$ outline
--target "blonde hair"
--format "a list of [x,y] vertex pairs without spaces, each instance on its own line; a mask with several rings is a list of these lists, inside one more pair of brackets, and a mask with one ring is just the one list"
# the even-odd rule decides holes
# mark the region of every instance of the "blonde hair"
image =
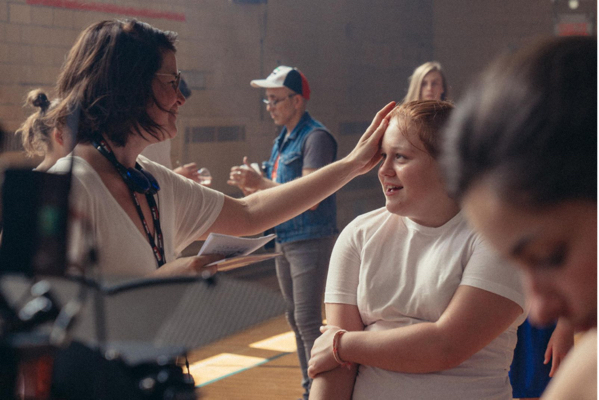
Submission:
[[422,82],[427,74],[433,71],[437,71],[441,74],[442,80],[443,92],[441,96],[441,100],[447,100],[448,87],[446,78],[444,74],[440,63],[435,61],[431,61],[423,64],[416,68],[413,73],[408,79],[410,83],[408,91],[403,101],[404,103],[412,101],[421,100],[420,97]]
[[30,158],[36,155],[43,156],[51,149],[52,143],[51,135],[54,126],[49,125],[49,121],[45,117],[47,112],[56,106],[57,101],[51,102],[44,91],[40,89],[36,89],[29,92],[25,102],[25,106],[34,107],[38,109],[26,119],[20,127],[16,130],[15,134],[21,134],[22,138],[22,143],[26,153]]

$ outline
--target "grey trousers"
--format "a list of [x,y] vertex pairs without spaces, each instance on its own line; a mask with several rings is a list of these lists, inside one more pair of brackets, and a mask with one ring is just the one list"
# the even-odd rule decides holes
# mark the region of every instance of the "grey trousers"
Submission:
[[286,317],[290,326],[295,334],[298,356],[303,377],[302,384],[305,390],[304,399],[308,398],[311,382],[307,374],[307,368],[313,343],[320,334],[319,328],[322,324],[322,305],[326,280],[331,253],[337,236],[276,244],[276,250],[284,253],[276,259],[276,270],[280,288],[286,303]]

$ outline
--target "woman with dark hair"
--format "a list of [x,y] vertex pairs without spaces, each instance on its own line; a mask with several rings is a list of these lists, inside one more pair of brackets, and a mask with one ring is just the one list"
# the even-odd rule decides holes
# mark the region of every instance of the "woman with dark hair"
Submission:
[[[347,157],[294,182],[240,199],[234,199],[180,176],[140,155],[147,145],[174,137],[177,132],[177,114],[186,101],[179,88],[180,74],[175,55],[176,34],[159,30],[143,22],[113,20],[95,23],[83,31],[70,51],[58,80],[57,91],[61,102],[45,116],[50,126],[65,127],[69,115],[78,114],[77,143],[71,156],[59,159],[50,172],[67,172],[73,166],[72,195],[71,204],[77,216],[86,219],[98,251],[99,268],[102,274],[132,276],[149,275],[196,275],[205,271],[204,266],[222,257],[216,255],[176,258],[177,254],[195,240],[204,238],[211,232],[233,235],[256,234],[297,215],[323,200],[354,177],[370,170],[380,160],[379,143],[387,123],[384,118],[393,106],[393,102],[382,109],[356,147]],[[119,380],[127,380],[127,376],[114,369],[97,353],[78,345],[64,351],[55,373],[55,393],[57,398],[134,398],[120,389]],[[85,239],[76,236],[71,249],[83,250]],[[98,371],[108,368],[111,385],[106,385]]]
[[524,273],[532,321],[542,326],[562,319],[578,331],[589,331],[568,355],[543,397],[548,398],[596,399],[597,252],[597,38],[570,37],[550,40],[524,49],[495,63],[466,95],[448,128],[444,162],[450,192],[463,204],[466,214],[474,226],[500,253],[516,262]]
[[72,145],[69,135],[63,135],[62,130],[56,128],[52,125],[48,125],[48,120],[44,118],[51,108],[55,107],[58,103],[57,99],[51,103],[45,92],[40,89],[36,89],[28,93],[26,101],[27,106],[38,108],[36,112],[30,115],[15,133],[21,135],[23,146],[28,157],[39,156],[44,156],[43,160],[35,169],[39,171],[47,171],[59,159],[65,156],[71,151]]
[[524,297],[517,274],[504,273],[511,268],[504,264],[469,227],[457,204],[446,192],[437,160],[440,146],[440,130],[454,108],[450,102],[417,101],[402,104],[390,113],[390,122],[382,141],[383,160],[378,174],[386,200],[386,206],[356,218],[340,234],[331,257],[325,299],[328,326],[320,329],[323,333],[314,344],[308,373],[314,378],[310,399],[441,399],[452,400],[475,399],[512,400],[512,394],[507,374],[516,338],[516,328],[523,320]]
[[[177,114],[186,101],[179,89],[180,73],[175,55],[176,33],[162,31],[142,22],[113,20],[96,23],[84,30],[69,53],[58,81],[58,95],[62,100],[47,116],[59,126],[64,126],[68,115],[75,112],[80,113],[74,158],[73,201],[77,214],[89,219],[100,254],[100,266],[103,273],[134,276],[150,274],[196,274],[218,256],[203,256],[175,259],[176,255],[193,241],[204,238],[211,232],[235,235],[257,234],[300,213],[321,201],[356,176],[370,170],[380,158],[378,144],[386,124],[384,117],[394,105],[390,104],[377,114],[371,126],[353,151],[345,158],[315,173],[286,185],[239,199],[234,199],[184,178],[140,155],[145,146],[176,136]],[[64,172],[70,168],[71,158],[62,158],[51,171]]]

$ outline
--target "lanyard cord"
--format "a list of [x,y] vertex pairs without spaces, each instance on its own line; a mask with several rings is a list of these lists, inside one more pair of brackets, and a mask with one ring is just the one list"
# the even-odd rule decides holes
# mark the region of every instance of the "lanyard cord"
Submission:
[[155,244],[154,238],[151,234],[141,208],[140,204],[134,191],[130,191],[132,195],[137,211],[142,223],[150,245],[152,249],[159,269],[165,263],[164,246],[162,233],[160,223],[158,207],[152,194],[148,193],[146,194],[146,198],[150,207],[151,212],[157,239],[158,241],[158,245]]
[[[165,257],[163,237],[159,217],[159,211],[152,193],[156,193],[160,188],[154,178],[148,173],[144,171],[137,162],[134,168],[125,168],[115,157],[109,144],[101,137],[92,140],[93,146],[105,157],[110,161],[119,173],[130,191],[145,232],[157,263],[157,269],[165,264]],[[139,202],[137,198],[136,192],[145,193],[147,201],[151,211],[155,231],[158,242],[157,246],[150,232]],[[131,179],[135,178],[135,174],[143,180],[146,185],[134,185]]]

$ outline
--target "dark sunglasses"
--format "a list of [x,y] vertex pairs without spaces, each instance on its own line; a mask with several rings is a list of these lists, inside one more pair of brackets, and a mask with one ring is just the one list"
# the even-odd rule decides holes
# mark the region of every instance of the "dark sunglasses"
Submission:
[[169,82],[172,86],[176,93],[179,89],[179,85],[181,81],[181,71],[179,71],[175,74],[165,73],[157,73],[154,75],[165,76],[169,76],[173,77],[174,75],[175,80],[170,82]]

